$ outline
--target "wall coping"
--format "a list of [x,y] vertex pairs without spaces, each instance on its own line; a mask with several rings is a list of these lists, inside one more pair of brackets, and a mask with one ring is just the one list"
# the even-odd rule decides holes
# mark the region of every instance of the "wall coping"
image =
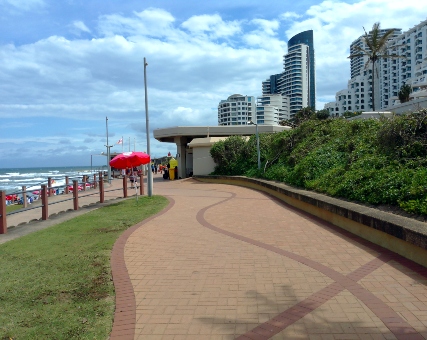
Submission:
[[252,178],[241,176],[230,176],[198,175],[193,177],[196,179],[205,179],[219,181],[225,180],[235,182],[237,186],[239,182],[250,184],[253,186],[258,186],[261,191],[265,188],[290,197],[351,220],[395,237],[399,239],[424,249],[427,249],[427,223],[402,216],[382,211],[355,203],[345,201],[318,193],[289,186],[281,182]]

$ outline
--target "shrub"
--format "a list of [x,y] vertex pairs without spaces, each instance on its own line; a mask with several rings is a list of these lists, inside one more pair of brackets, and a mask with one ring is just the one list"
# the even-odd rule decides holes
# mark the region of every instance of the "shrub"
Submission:
[[[253,135],[247,142],[238,136],[214,146],[212,154],[217,164],[216,174],[242,175],[265,178],[351,200],[373,204],[389,204],[399,206],[406,211],[421,214],[427,214],[427,109],[392,118],[349,120],[343,118],[319,120],[313,116],[301,121],[299,126],[291,130],[275,134],[260,134],[262,170],[257,170],[256,139]],[[228,148],[236,148],[232,153]]]

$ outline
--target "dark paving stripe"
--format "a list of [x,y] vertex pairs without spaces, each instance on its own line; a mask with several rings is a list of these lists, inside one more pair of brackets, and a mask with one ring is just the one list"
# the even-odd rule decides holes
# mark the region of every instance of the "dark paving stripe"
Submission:
[[110,335],[110,340],[134,340],[136,318],[136,304],[134,292],[125,261],[124,251],[126,243],[128,239],[134,231],[141,227],[155,218],[166,213],[174,206],[175,202],[172,198],[168,198],[169,204],[165,209],[160,212],[129,228],[118,238],[113,247],[111,257],[111,266],[116,298],[115,297],[116,304],[112,331]]
[[[206,221],[204,215],[207,210],[213,207],[224,203],[236,197],[236,194],[230,192],[231,196],[216,203],[202,209],[198,212],[196,217],[198,222],[203,226],[214,231],[247,243],[267,250],[294,260],[320,272],[335,281],[335,282],[309,297],[305,300],[285,311],[274,318],[260,325],[237,339],[268,339],[282,331],[287,327],[295,322],[329,300],[343,290],[347,289],[367,306],[386,326],[398,339],[425,339],[418,332],[403,319],[391,308],[372,293],[356,282],[371,273],[385,263],[400,256],[396,254],[391,255],[389,251],[368,242],[353,234],[351,239],[364,245],[383,253],[376,258],[346,276],[324,265],[312,260],[296,254],[259,241],[218,228]],[[316,224],[322,223],[318,220]],[[307,218],[303,213],[302,217]]]

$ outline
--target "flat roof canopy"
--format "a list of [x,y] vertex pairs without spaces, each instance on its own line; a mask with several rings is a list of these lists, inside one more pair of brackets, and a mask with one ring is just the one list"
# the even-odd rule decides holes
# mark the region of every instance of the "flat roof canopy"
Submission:
[[[161,129],[157,129],[153,131],[154,138],[161,142],[167,142],[171,143],[175,142],[175,137],[187,137],[187,143],[191,142],[194,138],[217,137],[226,137],[234,135],[238,135],[249,136],[255,134],[256,130],[256,125],[234,125],[232,126],[179,126]],[[258,125],[258,133],[274,133],[289,130],[292,128],[286,126],[272,125]]]

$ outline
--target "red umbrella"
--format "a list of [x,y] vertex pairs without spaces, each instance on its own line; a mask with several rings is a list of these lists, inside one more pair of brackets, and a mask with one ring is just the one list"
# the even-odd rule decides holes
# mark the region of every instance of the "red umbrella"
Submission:
[[147,164],[150,163],[150,156],[147,154],[142,152],[138,152],[134,151],[135,152],[127,152],[120,154],[115,157],[109,162],[110,166],[111,166],[117,169],[121,169],[132,168],[143,164]]

